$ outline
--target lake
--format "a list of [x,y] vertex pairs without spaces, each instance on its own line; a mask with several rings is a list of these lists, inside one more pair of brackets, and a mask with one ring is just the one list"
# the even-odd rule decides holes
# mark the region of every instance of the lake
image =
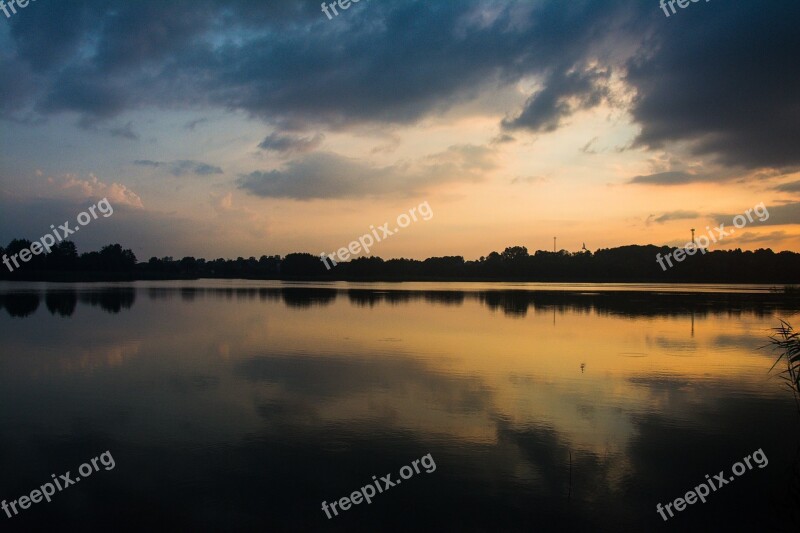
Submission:
[[[781,317],[800,326],[796,303],[759,286],[700,286],[424,283],[318,284],[217,280],[107,284],[0,283],[0,499],[17,502],[17,513],[0,511],[0,523],[8,531],[77,526],[84,530],[439,531],[646,531],[793,530],[796,526],[800,472],[800,417],[792,395],[770,368],[776,356],[763,346]],[[728,483],[664,520],[657,510],[723,471]],[[81,480],[57,490],[51,499],[20,508],[20,498],[68,472]],[[747,457],[750,465],[739,477],[731,474],[732,466]]]

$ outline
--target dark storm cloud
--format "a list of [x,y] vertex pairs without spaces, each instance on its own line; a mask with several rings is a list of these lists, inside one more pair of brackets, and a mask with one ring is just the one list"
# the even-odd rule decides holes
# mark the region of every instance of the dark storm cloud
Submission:
[[0,70],[3,74],[0,78],[0,118],[5,117],[10,117],[12,113],[24,105],[24,104],[36,90],[36,80],[31,71],[30,67],[20,60],[15,58],[9,59],[3,58],[2,52],[0,52]]
[[569,117],[576,111],[595,107],[608,98],[610,93],[607,84],[610,78],[610,70],[587,69],[569,72],[555,72],[546,80],[544,89],[538,92],[528,100],[522,113],[514,119],[503,120],[503,127],[510,129],[518,129],[522,128],[537,132],[547,132],[554,131],[562,125],[563,120]]
[[75,0],[68,2],[39,2],[29,4],[23,13],[9,20],[11,34],[16,50],[17,57],[30,65],[33,70],[43,72],[59,70],[73,62],[81,44],[85,41],[94,28],[104,20],[106,10],[100,6],[110,4],[83,0]]
[[106,76],[94,68],[80,68],[67,68],[53,76],[52,81],[45,90],[37,104],[37,109],[43,113],[56,113],[70,111],[81,113],[82,117],[81,125],[94,124],[99,120],[110,118],[118,115],[129,108],[130,98],[123,82]]
[[[144,105],[177,106],[196,105],[243,109],[264,118],[324,122],[334,125],[363,121],[410,122],[471,97],[489,85],[514,83],[527,74],[545,74],[576,97],[585,81],[584,57],[594,38],[588,30],[593,24],[611,23],[622,10],[619,5],[587,3],[579,9],[562,10],[559,2],[545,2],[539,9],[526,2],[427,2],[408,0],[372,4],[332,23],[323,16],[316,1],[288,2],[280,9],[266,2],[221,1],[171,2],[104,0],[84,0],[58,10],[37,9],[13,33],[20,57],[40,69],[44,91],[31,97],[43,112],[73,111],[101,118]],[[53,27],[53,37],[40,30],[67,9],[70,28]],[[564,114],[562,107],[547,111],[541,97],[537,109],[547,115]],[[562,105],[564,100],[552,95],[553,105]],[[581,68],[581,74],[570,74],[575,67]]]
[[188,160],[184,160],[169,162],[162,162],[147,160],[138,160],[133,163],[138,166],[142,166],[156,168],[166,168],[171,175],[178,177],[191,174],[205,176],[219,174],[223,174],[223,170],[219,167],[210,165],[202,162]]
[[753,0],[700,4],[665,21],[656,34],[652,47],[647,47],[629,66],[628,81],[639,91],[631,112],[643,129],[638,141],[641,146],[659,147],[670,141],[691,141],[694,154],[718,156],[723,163],[753,168],[763,166],[781,167],[800,164],[800,152],[797,148],[800,137],[800,71],[797,67],[797,51],[800,47],[800,33],[796,30],[800,17],[800,2],[766,3]]
[[716,157],[728,165],[781,167],[799,164],[800,114],[800,72],[796,67],[796,50],[800,49],[800,4],[742,1],[699,3],[666,19],[656,2],[604,1],[499,1],[427,2],[420,0],[376,1],[329,21],[316,1],[208,0],[176,1],[79,0],[33,4],[9,21],[11,43],[3,43],[0,62],[21,78],[28,91],[0,81],[0,98],[5,114],[35,109],[44,114],[76,112],[86,120],[102,120],[141,108],[241,110],[270,122],[341,127],[356,123],[411,123],[497,88],[533,81],[535,89],[521,109],[508,109],[505,128],[540,133],[557,129],[575,113],[615,99],[613,76],[627,82],[635,97],[628,110],[641,128],[638,144],[652,149],[681,141],[696,154]]

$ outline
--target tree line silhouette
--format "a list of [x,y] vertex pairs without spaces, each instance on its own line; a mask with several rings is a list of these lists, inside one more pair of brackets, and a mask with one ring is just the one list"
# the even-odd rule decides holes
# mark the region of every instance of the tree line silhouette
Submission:
[[49,252],[32,255],[27,263],[17,257],[18,268],[14,268],[14,263],[9,259],[23,250],[31,248],[31,241],[23,239],[13,239],[6,248],[0,247],[0,260],[5,261],[0,267],[2,279],[46,279],[50,277],[73,277],[81,274],[85,276],[101,276],[111,274],[123,275],[135,273],[137,266],[136,255],[129,249],[123,249],[118,243],[102,247],[100,251],[85,252],[79,255],[75,244],[71,241],[63,241],[52,246]]
[[[423,260],[401,258],[385,260],[379,257],[362,257],[340,263],[328,271],[318,256],[308,253],[292,253],[282,257],[277,255],[231,259],[153,257],[145,262],[138,262],[133,251],[114,243],[98,250],[79,254],[73,242],[65,241],[54,246],[50,252],[34,256],[11,273],[5,266],[1,268],[0,279],[74,281],[222,278],[297,280],[392,281],[534,281],[557,282],[611,282],[756,283],[792,284],[800,282],[800,254],[788,251],[774,252],[769,248],[754,251],[722,250],[694,254],[665,272],[656,261],[657,254],[665,255],[676,250],[667,246],[637,245],[572,253],[564,250],[558,252],[538,251],[532,254],[523,246],[509,247],[499,253],[495,251],[476,260],[465,260],[463,256],[433,257]],[[30,246],[30,241],[15,238],[6,248],[0,247],[0,256],[14,254]]]

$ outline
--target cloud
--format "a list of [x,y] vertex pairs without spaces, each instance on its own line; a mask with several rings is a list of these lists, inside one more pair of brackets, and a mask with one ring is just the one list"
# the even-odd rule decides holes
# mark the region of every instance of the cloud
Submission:
[[1,117],[7,120],[17,119],[21,121],[24,117],[17,117],[14,112],[25,106],[31,95],[35,93],[37,89],[35,76],[28,64],[18,58],[8,58],[0,53],[0,71],[4,72],[0,79],[0,109]]
[[72,66],[53,74],[48,83],[48,87],[36,103],[36,109],[45,114],[56,114],[66,112],[76,112],[82,117],[80,122],[81,126],[86,128],[100,121],[112,118],[117,116],[130,107],[130,102],[128,92],[123,83],[112,78],[100,75],[94,67],[90,66],[78,67]]
[[674,186],[701,183],[718,183],[733,182],[739,184],[749,182],[758,184],[771,181],[781,176],[787,175],[786,169],[782,170],[765,168],[752,170],[744,170],[740,168],[728,168],[723,165],[712,163],[689,162],[664,152],[660,157],[652,157],[649,162],[654,172],[650,174],[639,175],[629,179],[626,183],[638,185]]
[[515,137],[507,133],[502,133],[492,138],[491,144],[494,145],[506,144],[515,142]]
[[767,234],[761,234],[753,232],[746,232],[740,235],[737,235],[735,242],[739,244],[747,244],[766,243],[773,244],[793,236],[784,231],[774,231]]
[[[461,2],[388,1],[371,4],[370,9],[352,10],[332,24],[312,1],[257,2],[250,0],[177,0],[169,2],[131,2],[127,0],[80,0],[43,9],[33,5],[0,36],[0,67],[14,83],[0,81],[0,104],[4,117],[74,113],[86,121],[107,121],[131,111],[156,108],[165,110],[210,109],[241,111],[266,122],[342,128],[363,124],[384,126],[414,124],[460,105],[482,100],[497,105],[492,93],[534,85],[522,107],[509,101],[503,128],[542,134],[563,127],[574,113],[607,103],[618,104],[616,83],[633,98],[624,105],[641,132],[635,144],[653,150],[679,144],[692,154],[751,169],[800,165],[796,139],[800,138],[800,70],[795,68],[799,39],[800,2],[769,5],[757,0],[711,3],[669,21],[651,3],[614,0],[565,4],[562,0],[465,0]],[[126,127],[113,129],[124,139],[135,136]]]
[[[333,126],[360,123],[411,123],[502,85],[512,85],[526,76],[540,75],[548,81],[543,93],[534,99],[537,108],[518,120],[523,127],[531,114],[563,116],[571,98],[580,100],[579,109],[596,101],[585,87],[607,69],[588,67],[584,57],[594,53],[594,28],[631,11],[623,4],[563,10],[560,2],[549,0],[536,4],[521,0],[504,3],[470,0],[460,3],[382,2],[330,24],[313,4],[301,1],[269,2],[206,0],[132,4],[126,0],[83,0],[69,9],[37,10],[12,32],[12,49],[22,64],[35,65],[42,90],[30,93],[28,102],[44,113],[74,112],[97,119],[107,119],[128,110],[152,106],[168,109],[183,109],[187,106],[242,110],[269,121],[322,122]],[[546,99],[558,108],[547,111]],[[312,77],[325,83],[307,83]]]
[[634,184],[669,185],[679,185],[691,183],[709,181],[708,176],[692,174],[682,171],[666,171],[653,174],[636,176],[630,179],[627,183]]
[[233,200],[231,191],[226,193],[222,195],[212,194],[210,198],[212,206],[215,210],[220,211],[227,211],[233,208]]
[[592,155],[593,154],[597,154],[597,153],[596,149],[592,148],[592,146],[598,139],[599,138],[595,136],[582,147],[581,146],[580,151],[583,153]]
[[[775,206],[765,205],[769,214],[769,218],[764,221],[760,221],[757,214],[753,213],[754,222],[748,222],[748,224],[762,226],[791,225],[800,224],[800,202],[796,202],[787,204]],[[712,216],[717,223],[724,223],[730,226],[734,217],[744,215],[744,211],[740,213],[728,214],[716,214]]]
[[330,198],[356,197],[385,192],[391,188],[387,178],[391,178],[391,168],[373,168],[363,163],[334,154],[320,153],[290,162],[283,169],[264,172],[257,171],[241,177],[238,181],[239,188],[255,196],[278,198],[289,198],[303,200]]
[[184,128],[188,130],[194,131],[198,125],[203,124],[208,122],[210,121],[206,118],[200,118],[187,122],[184,126]]
[[633,118],[643,127],[636,143],[641,146],[658,149],[669,143],[689,141],[692,154],[713,157],[728,165],[740,165],[748,168],[789,166],[800,163],[797,141],[800,136],[800,108],[797,103],[800,92],[800,71],[796,67],[796,50],[800,49],[800,33],[796,30],[800,15],[800,4],[794,2],[773,7],[754,0],[745,0],[734,3],[715,3],[682,18],[680,24],[664,23],[636,56],[629,61],[626,80],[636,89],[637,95],[631,110]]
[[496,166],[493,160],[494,152],[488,148],[471,145],[450,146],[446,151],[423,158],[413,163],[400,162],[390,166],[377,167],[358,160],[331,153],[316,153],[291,161],[281,169],[269,171],[257,171],[240,177],[237,181],[239,188],[255,196],[274,198],[288,198],[300,200],[411,195],[444,183],[471,182],[481,181]]
[[528,176],[524,177],[516,177],[511,180],[511,184],[534,184],[546,182],[547,178],[543,176]]
[[323,134],[317,134],[312,137],[302,137],[295,135],[288,135],[275,132],[268,136],[259,144],[259,148],[263,150],[278,152],[283,154],[302,153],[313,151],[320,146],[325,137]]
[[140,197],[126,186],[116,182],[108,184],[100,181],[94,174],[90,174],[88,179],[81,179],[73,174],[66,174],[55,178],[48,178],[47,183],[56,188],[57,194],[52,194],[52,189],[48,190],[50,198],[61,198],[78,200],[85,199],[98,200],[106,198],[114,205],[125,205],[136,208],[144,208],[143,203]]
[[778,185],[773,189],[782,192],[788,192],[795,193],[800,192],[800,181],[793,181],[795,182],[786,183]]
[[668,212],[656,217],[652,214],[647,220],[647,224],[654,222],[658,224],[662,224],[669,221],[698,219],[701,215],[699,213],[692,211],[677,210],[677,211]]
[[136,160],[133,165],[157,168],[166,168],[169,173],[176,177],[179,177],[191,174],[202,176],[216,175],[223,174],[223,170],[219,167],[196,161],[188,160],[181,160],[169,162],[162,162],[147,160]]
[[92,117],[88,117],[84,116],[78,123],[79,127],[87,131],[103,133],[115,138],[119,138],[132,141],[138,141],[140,137],[133,129],[133,123],[130,121],[123,125],[111,126],[102,126],[102,120]]
[[132,124],[133,123],[129,122],[123,126],[111,128],[108,131],[112,137],[117,137],[126,139],[131,140],[139,140],[139,135],[134,132],[132,128]]
[[507,129],[525,129],[535,132],[551,132],[559,128],[565,119],[580,110],[596,107],[608,98],[610,93],[608,86],[611,74],[609,69],[599,69],[595,67],[584,67],[567,71],[557,71],[551,74],[544,83],[544,88],[529,98],[522,111],[516,118],[503,120],[502,126]]
[[149,167],[158,168],[167,165],[167,163],[153,161],[151,160],[137,160],[133,162],[133,164],[139,166],[145,166]]

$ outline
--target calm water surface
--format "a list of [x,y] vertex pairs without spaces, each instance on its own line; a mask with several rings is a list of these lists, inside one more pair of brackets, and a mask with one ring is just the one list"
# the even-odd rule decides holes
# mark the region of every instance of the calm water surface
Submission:
[[[116,463],[12,517],[0,512],[1,528],[21,531],[55,527],[86,530],[437,531],[792,531],[793,490],[798,491],[800,420],[791,395],[768,371],[775,357],[761,347],[780,317],[799,323],[794,307],[770,298],[766,287],[690,287],[506,284],[294,284],[203,280],[195,282],[60,285],[8,283],[0,285],[0,500],[15,501],[47,482],[108,450]],[[721,471],[760,448],[769,460],[665,522],[655,510]],[[398,481],[400,468],[430,453],[436,471],[420,473],[329,520],[321,508],[386,475]]]

